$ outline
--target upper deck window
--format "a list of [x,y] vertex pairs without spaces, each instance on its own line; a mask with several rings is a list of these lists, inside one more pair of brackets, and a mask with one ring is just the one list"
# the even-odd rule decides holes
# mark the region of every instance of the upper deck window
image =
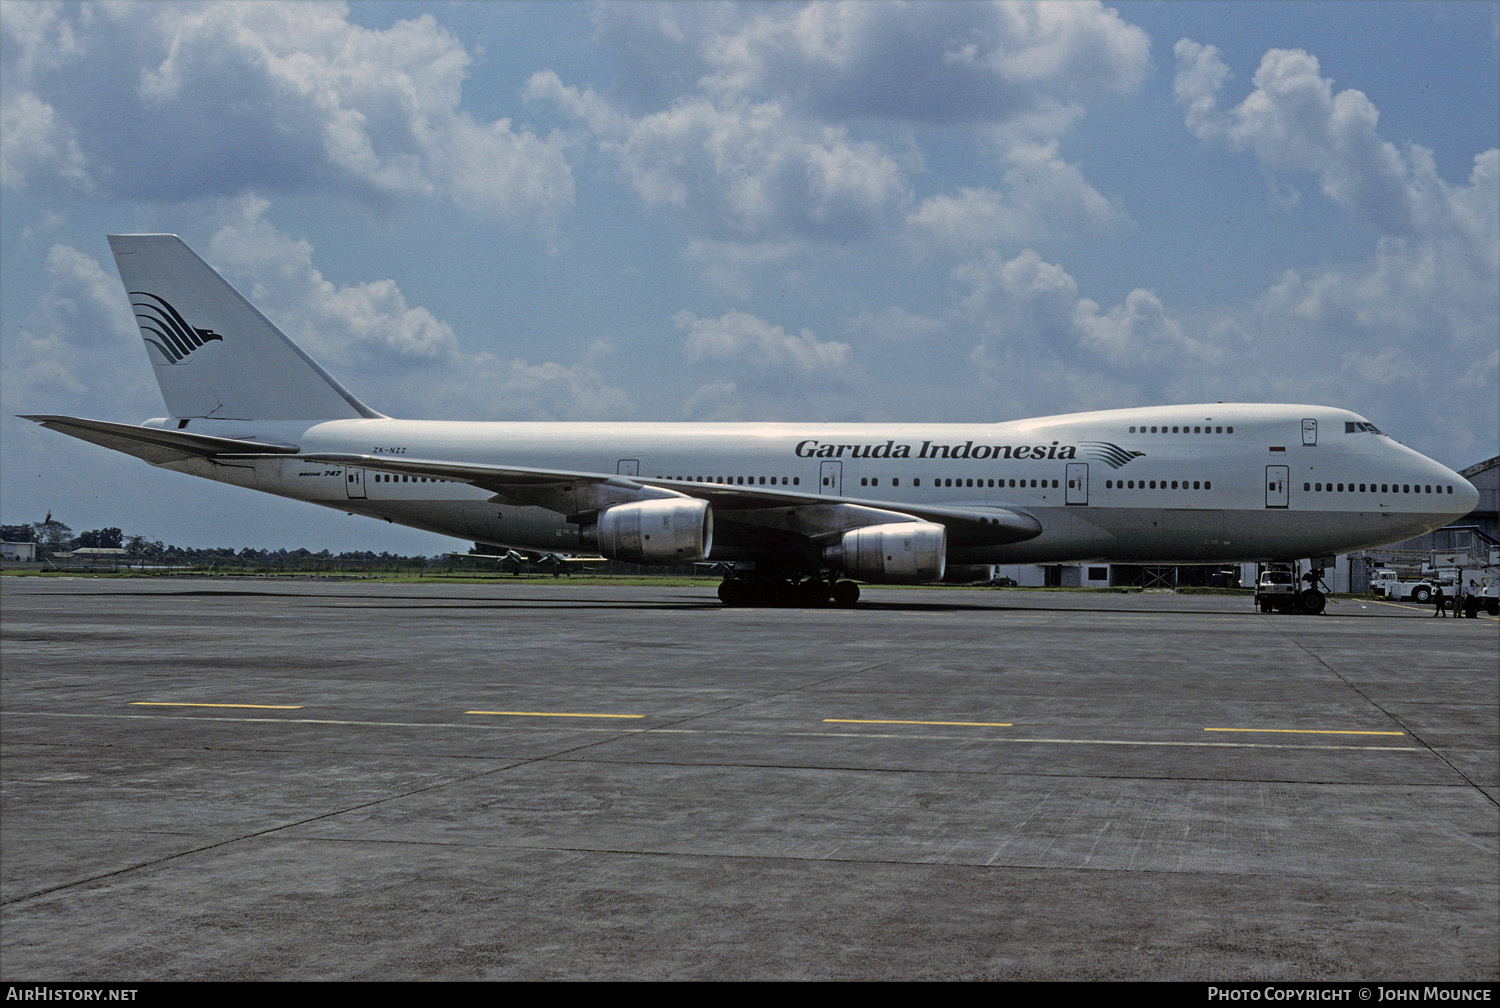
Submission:
[[1153,434],[1183,433],[1204,434],[1234,434],[1234,426],[1184,425],[1169,426],[1165,425],[1152,426],[1140,425],[1133,425],[1128,428],[1128,433]]

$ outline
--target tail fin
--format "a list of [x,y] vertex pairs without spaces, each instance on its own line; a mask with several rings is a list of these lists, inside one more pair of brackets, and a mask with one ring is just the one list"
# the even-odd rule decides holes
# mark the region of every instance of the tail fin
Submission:
[[381,417],[350,393],[245,299],[175,235],[111,235],[108,239],[170,415],[177,418],[276,420],[314,420]]

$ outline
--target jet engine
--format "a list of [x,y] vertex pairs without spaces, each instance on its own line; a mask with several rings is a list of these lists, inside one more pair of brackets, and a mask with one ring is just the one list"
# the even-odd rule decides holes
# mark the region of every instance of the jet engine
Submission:
[[841,570],[846,576],[874,582],[916,583],[940,580],[945,570],[946,528],[940,524],[913,521],[868,526],[845,532],[839,543],[825,548],[824,559],[830,566]]
[[608,558],[635,563],[658,563],[691,562],[707,557],[712,545],[712,514],[707,501],[679,498],[641,501],[614,505],[599,512],[595,524],[583,526],[579,536],[586,545],[592,545]]

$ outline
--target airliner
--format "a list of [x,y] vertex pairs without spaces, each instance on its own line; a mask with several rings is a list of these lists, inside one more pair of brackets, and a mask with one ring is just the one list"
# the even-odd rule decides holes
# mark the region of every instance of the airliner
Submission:
[[[947,564],[1114,562],[1180,564],[1310,561],[1317,575],[1333,554],[1400,541],[1449,523],[1475,508],[1479,494],[1461,475],[1400,444],[1359,414],[1324,406],[1220,403],[1106,410],[982,424],[622,423],[450,422],[394,419],[369,408],[303,351],[175,235],[116,235],[108,238],[169,414],[139,425],[56,415],[26,416],[44,426],[176,471],[485,544],[553,553],[588,551],[639,564],[681,564],[710,559],[728,571],[717,593],[725,604],[855,605],[860,583],[920,583],[940,580]],[[1313,579],[1297,601],[1301,612],[1322,612],[1324,600]]]

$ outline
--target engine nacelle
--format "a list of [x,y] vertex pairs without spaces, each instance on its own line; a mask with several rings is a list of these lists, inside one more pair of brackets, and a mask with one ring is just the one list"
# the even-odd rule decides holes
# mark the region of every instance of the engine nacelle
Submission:
[[600,511],[595,524],[581,528],[580,537],[586,545],[592,545],[607,558],[636,563],[686,563],[706,558],[712,546],[712,514],[707,501],[674,498],[642,501],[615,505]]
[[867,581],[893,583],[917,583],[941,580],[945,571],[946,527],[935,523],[913,521],[868,526],[846,532],[838,544],[825,548],[824,559],[831,566],[841,570],[845,575]]

